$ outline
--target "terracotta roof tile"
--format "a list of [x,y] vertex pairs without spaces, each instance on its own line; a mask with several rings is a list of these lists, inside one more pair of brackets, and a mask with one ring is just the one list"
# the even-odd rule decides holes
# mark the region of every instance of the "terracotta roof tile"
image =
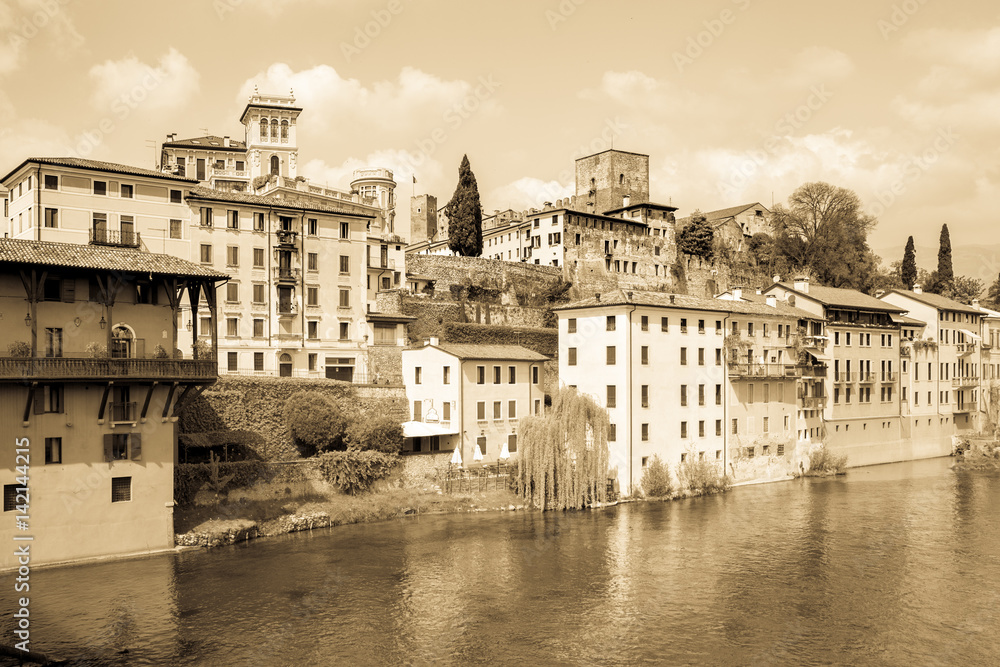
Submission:
[[896,293],[941,310],[946,310],[979,315],[982,315],[981,310],[946,297],[937,294],[924,292],[918,293],[909,290],[897,289],[889,290],[887,294]]
[[777,283],[764,290],[765,292],[777,285],[798,295],[816,300],[826,306],[865,310],[871,310],[889,312],[906,313],[906,309],[898,307],[876,298],[853,289],[835,288],[812,284],[809,285],[808,292],[796,290],[793,284],[785,283]]
[[620,289],[601,295],[599,299],[592,297],[554,308],[555,311],[614,305],[632,305],[676,308],[761,316],[783,316],[798,319],[820,319],[815,315],[804,310],[791,306],[779,299],[775,307],[768,306],[765,301],[757,302],[747,300],[737,301],[668,293],[632,290],[628,293]]
[[484,360],[540,361],[548,361],[549,357],[519,345],[442,343],[434,346],[461,359]]
[[198,186],[191,188],[189,198],[195,199],[238,203],[257,206],[332,213],[347,216],[365,218],[372,218],[374,215],[357,213],[348,211],[321,203],[302,204],[276,197],[239,192],[224,191]]
[[1,179],[5,183],[12,175],[28,163],[75,168],[107,173],[157,178],[191,184],[199,181],[179,176],[169,173],[114,163],[73,157],[35,157],[27,159]]

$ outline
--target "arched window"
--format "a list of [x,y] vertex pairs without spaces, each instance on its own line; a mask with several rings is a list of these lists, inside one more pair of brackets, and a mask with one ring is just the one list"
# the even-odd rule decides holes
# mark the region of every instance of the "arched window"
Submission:
[[110,355],[113,358],[118,358],[125,359],[134,357],[135,347],[135,339],[134,334],[130,328],[124,325],[116,325],[112,331],[112,335]]
[[268,119],[260,119],[260,139],[263,141],[268,139],[269,125]]
[[279,357],[279,376],[284,377],[292,377],[292,360],[290,355],[286,353],[282,353]]
[[289,125],[287,120],[283,120],[281,123],[281,138],[282,142],[288,142],[288,137]]
[[270,162],[270,173],[275,175],[279,174],[280,166],[280,161],[277,155],[272,155]]
[[619,180],[619,184],[622,185],[625,183],[625,177],[623,173],[621,173],[620,176]]
[[276,142],[279,138],[279,121],[276,119],[271,119],[271,140]]

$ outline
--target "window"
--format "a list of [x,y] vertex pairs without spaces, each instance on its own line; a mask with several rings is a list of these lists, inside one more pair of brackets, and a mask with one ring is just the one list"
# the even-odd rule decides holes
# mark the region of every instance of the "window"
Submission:
[[420,421],[422,418],[422,401],[418,400],[412,402],[413,410],[413,421]]
[[698,423],[699,437],[705,437],[706,434],[705,429],[705,421],[701,419]]
[[307,270],[312,271],[318,271],[318,253],[311,252],[307,254]]
[[239,210],[229,210],[227,213],[227,228],[239,230]]
[[477,366],[477,384],[485,384],[485,366]]
[[253,303],[257,304],[261,304],[265,303],[266,299],[265,295],[266,285],[262,284],[252,284],[252,299]]
[[608,438],[607,438],[609,442],[616,442],[616,424],[610,423],[608,429]]
[[722,349],[718,347],[715,351],[715,366],[722,366]]
[[532,366],[532,384],[538,385],[539,381],[539,366]]
[[648,353],[649,349],[648,346],[642,346],[640,355],[641,359],[641,365],[649,365],[649,360]]
[[318,220],[313,218],[309,218],[307,222],[307,231],[308,235],[313,236],[318,236]]
[[680,323],[680,330],[682,334],[687,333],[687,319],[685,318],[681,318]]
[[606,365],[616,365],[616,350],[615,346],[607,346],[606,351]]
[[57,464],[62,462],[62,437],[47,437],[45,440],[45,464]]
[[508,366],[508,384],[516,384],[516,366]]
[[227,367],[229,371],[236,371],[238,368],[238,352],[227,352]]
[[204,226],[209,227],[213,226],[213,209],[209,207],[200,207],[201,225]]
[[606,317],[606,331],[616,331],[616,316],[611,315]]
[[722,405],[722,384],[715,384],[715,405]]
[[235,267],[239,266],[239,246],[227,246],[227,266]]
[[616,385],[606,385],[606,408],[616,408]]
[[747,403],[750,404],[754,403],[754,384],[750,382],[747,386]]
[[103,181],[96,181],[96,179],[93,183],[93,194],[96,195],[107,196],[107,182]]
[[260,318],[253,319],[253,338],[264,338],[264,320]]
[[645,442],[649,440],[649,423],[641,423],[641,440]]
[[699,406],[705,406],[705,384],[700,384],[698,388]]
[[737,417],[732,419],[731,427],[731,431],[733,435],[738,435],[738,421]]
[[345,239],[350,238],[350,224],[347,222],[341,222],[340,227],[340,238]]
[[104,435],[105,461],[128,460],[130,451],[132,460],[141,460],[141,435],[137,433],[110,433]]
[[307,306],[319,306],[318,291],[319,287],[307,287]]
[[[680,438],[688,438],[687,422],[683,420],[680,424]],[[683,453],[682,456],[683,458]]]
[[238,337],[239,333],[238,328],[238,318],[226,318],[227,326],[227,337]]
[[769,417],[765,416],[764,418],[763,416],[762,427],[763,433],[768,433],[769,431]]
[[680,350],[680,365],[687,365],[687,348],[683,346]]
[[49,190],[58,190],[58,176],[54,175],[44,175],[44,189]]
[[705,320],[700,319],[699,321],[698,319],[698,332],[702,334],[706,333],[705,326]]
[[178,219],[171,219],[169,222],[169,234],[171,239],[182,239],[182,221]]
[[212,263],[212,246],[209,244],[200,244],[200,261],[203,263]]
[[239,303],[239,283],[230,282],[226,284],[227,293],[226,291],[226,301],[230,303]]
[[668,330],[668,318],[666,317],[661,317],[661,332],[667,332]]
[[508,400],[508,419],[516,419],[516,415],[517,411],[516,406],[516,400]]
[[116,477],[111,479],[111,502],[131,502],[131,476],[128,477]]
[[577,348],[571,346],[568,350],[568,358],[567,362],[569,366],[577,366]]
[[641,405],[644,409],[649,407],[649,385],[641,385]]
[[254,231],[264,231],[265,227],[265,220],[263,212],[253,212],[253,225]]
[[45,357],[50,358],[63,356],[63,328],[45,328]]
[[45,413],[63,413],[63,385],[41,385],[36,388],[34,413],[38,414]]
[[687,407],[687,385],[680,385],[680,403],[681,407]]
[[414,367],[414,384],[422,384],[422,367]]
[[171,203],[182,203],[182,192],[179,190],[170,190],[169,198]]
[[58,210],[51,208],[44,208],[44,227],[49,228],[54,228],[58,227]]
[[493,384],[501,384],[502,380],[501,375],[501,366],[493,366]]
[[319,322],[315,320],[307,321],[307,338],[314,340],[319,339],[319,329],[318,331]]
[[443,384],[450,384],[450,366],[443,366]]
[[445,401],[442,405],[442,413],[441,420],[444,422],[450,422],[451,418],[451,402]]
[[493,406],[493,419],[498,420],[502,418],[502,401],[494,401]]
[[643,315],[642,317],[641,315],[641,330],[645,332],[649,330],[649,327],[648,316]]
[[339,255],[339,270],[340,274],[345,275],[350,274],[350,257],[346,255]]
[[698,366],[705,366],[705,348],[698,348]]
[[567,329],[568,333],[576,333],[577,329],[577,322],[576,318],[569,318],[567,321]]
[[341,322],[339,325],[339,339],[343,341],[349,340],[349,323]]
[[754,326],[753,322],[748,322],[747,325],[747,335],[750,337],[754,336]]
[[350,308],[350,290],[342,288],[339,291],[339,308]]
[[722,436],[722,421],[723,420],[719,419],[715,421],[715,435],[718,436]]

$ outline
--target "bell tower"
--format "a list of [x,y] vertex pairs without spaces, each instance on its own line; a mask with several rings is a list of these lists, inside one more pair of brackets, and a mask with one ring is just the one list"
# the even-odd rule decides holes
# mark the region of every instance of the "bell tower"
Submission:
[[297,119],[302,109],[296,106],[293,90],[287,96],[260,94],[256,86],[240,119],[245,128],[248,168],[250,179],[271,174],[277,174],[285,178],[294,179],[297,175]]

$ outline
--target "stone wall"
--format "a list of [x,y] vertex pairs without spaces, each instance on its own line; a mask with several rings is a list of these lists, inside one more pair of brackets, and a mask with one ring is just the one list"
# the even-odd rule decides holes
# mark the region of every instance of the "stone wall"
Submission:
[[408,273],[432,276],[435,280],[433,296],[440,298],[475,299],[475,294],[470,296],[469,289],[472,285],[479,288],[480,293],[496,294],[499,303],[505,305],[527,305],[525,299],[542,296],[549,287],[559,283],[562,278],[562,270],[557,267],[549,267],[530,264],[471,257],[420,255],[407,255],[407,269]]
[[400,462],[400,479],[404,487],[421,489],[438,488],[439,481],[448,469],[453,451],[439,451],[437,452],[427,452],[411,453],[401,456]]

